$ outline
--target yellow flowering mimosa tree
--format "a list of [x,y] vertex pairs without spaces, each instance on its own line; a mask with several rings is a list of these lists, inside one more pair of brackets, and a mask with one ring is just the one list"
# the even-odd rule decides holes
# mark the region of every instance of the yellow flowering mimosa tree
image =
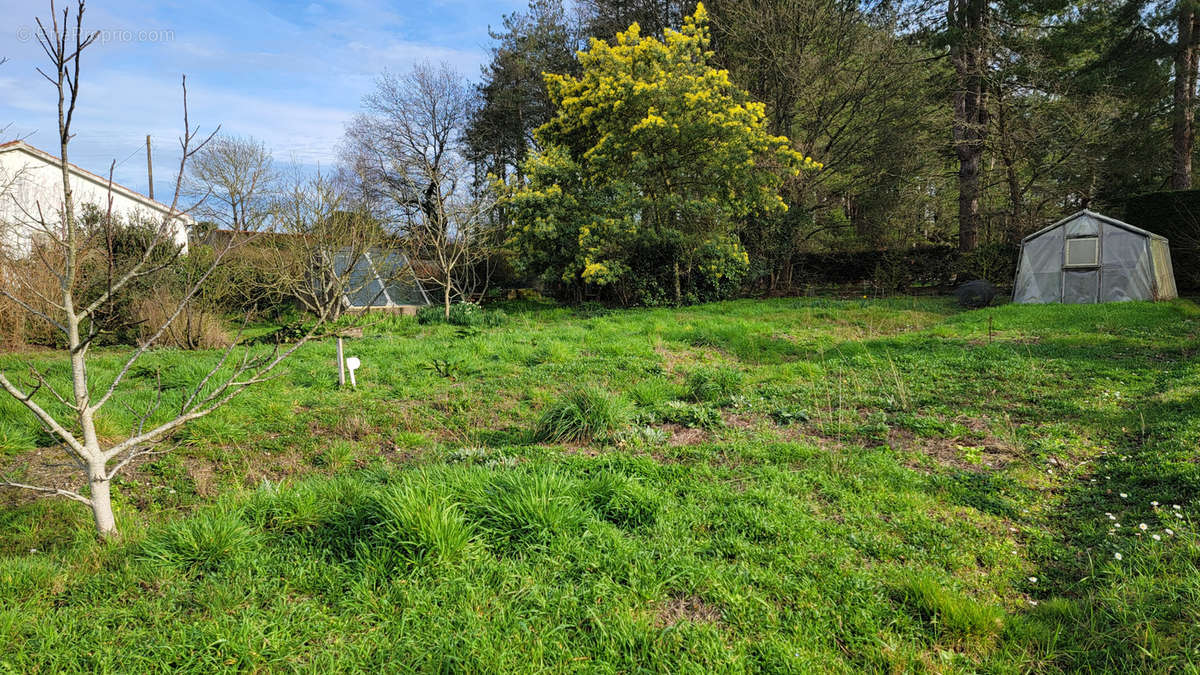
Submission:
[[705,9],[701,3],[679,31],[667,30],[662,40],[641,36],[636,23],[610,43],[596,39],[580,55],[580,76],[545,75],[549,91],[558,113],[536,133],[542,151],[527,162],[524,182],[510,186],[508,205],[516,226],[511,242],[520,266],[572,286],[630,283],[629,276],[649,273],[669,288],[675,302],[683,300],[682,279],[694,276],[710,283],[745,272],[747,257],[733,233],[737,219],[787,208],[777,192],[784,178],[821,165],[792,150],[787,138],[767,133],[765,109],[732,83],[727,72],[709,66],[709,36]]

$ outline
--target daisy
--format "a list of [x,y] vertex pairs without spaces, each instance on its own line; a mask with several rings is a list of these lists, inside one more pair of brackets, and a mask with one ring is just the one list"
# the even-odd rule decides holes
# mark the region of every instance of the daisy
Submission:
[[1159,506],[1159,502],[1157,501],[1152,501],[1151,503],[1152,507],[1158,508],[1157,507]]
[[1032,576],[1028,578],[1031,583],[1036,583],[1038,582],[1038,578],[1036,576]]
[[1164,530],[1168,536],[1174,536],[1174,531],[1169,528],[1165,528],[1165,530]]
[[1119,493],[1119,496],[1123,499],[1127,498],[1127,493],[1121,492],[1123,493]]
[[1123,559],[1123,557],[1121,553],[1117,551],[1114,555],[1115,559],[1119,561]]
[[1157,534],[1153,534],[1152,537],[1155,541],[1159,541],[1161,540],[1161,536]]
[[1149,528],[1147,524],[1143,522],[1144,523],[1140,523],[1138,527],[1143,531],[1145,531]]

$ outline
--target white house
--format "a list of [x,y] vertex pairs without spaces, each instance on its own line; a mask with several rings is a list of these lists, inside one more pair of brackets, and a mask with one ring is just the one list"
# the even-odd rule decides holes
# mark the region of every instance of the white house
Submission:
[[[39,208],[43,218],[52,223],[59,221],[63,205],[62,175],[59,159],[20,140],[0,144],[0,245],[16,256],[27,255],[30,249],[31,224],[36,222]],[[176,244],[186,252],[189,228],[195,223],[191,217],[118,184],[110,185],[108,179],[71,164],[69,168],[71,184],[77,213],[81,213],[84,205],[91,204],[103,212],[107,211],[111,193],[113,216],[123,221],[138,219],[148,222],[166,223]]]

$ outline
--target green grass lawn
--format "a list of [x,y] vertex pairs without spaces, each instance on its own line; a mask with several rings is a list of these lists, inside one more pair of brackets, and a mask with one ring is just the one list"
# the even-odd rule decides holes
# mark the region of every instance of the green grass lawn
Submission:
[[[1200,666],[1200,546],[1194,517],[1200,501],[1200,311],[1189,301],[1091,306],[1012,306],[962,313],[943,300],[788,300],[726,302],[687,308],[583,313],[555,308],[513,308],[501,327],[471,330],[390,317],[368,326],[346,351],[363,359],[358,391],[337,391],[333,344],[306,345],[275,379],[179,434],[174,451],[140,465],[114,487],[123,539],[107,546],[92,541],[89,513],[76,504],[0,494],[0,672],[119,671],[548,671],[552,672],[1193,671]],[[161,351],[148,356],[123,401],[103,420],[102,433],[119,438],[152,402],[155,381],[168,385],[162,417],[217,354]],[[46,437],[13,401],[0,401],[0,458],[15,476],[56,477],[33,451]],[[98,382],[118,366],[120,350],[98,354]],[[3,356],[0,364],[12,371],[23,357]],[[53,353],[24,356],[49,365]]]

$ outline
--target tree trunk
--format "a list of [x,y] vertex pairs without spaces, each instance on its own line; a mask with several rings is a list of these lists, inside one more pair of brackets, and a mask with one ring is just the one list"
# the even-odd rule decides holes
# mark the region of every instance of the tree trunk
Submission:
[[947,22],[956,33],[951,48],[951,60],[956,70],[956,89],[953,95],[954,120],[953,127],[954,146],[959,165],[958,179],[959,189],[959,246],[962,251],[970,251],[977,247],[979,235],[980,169],[987,129],[987,87],[985,75],[987,67],[986,35],[989,9],[988,0],[948,0]]
[[1197,18],[1195,9],[1190,0],[1179,0],[1177,19],[1177,30],[1178,34],[1174,58],[1174,80],[1172,141],[1173,159],[1170,183],[1172,189],[1182,190],[1191,188],[1192,154],[1194,139],[1194,119],[1193,110],[1197,65]]
[[103,474],[104,469],[100,466],[98,474],[95,469],[89,470],[90,500],[96,528],[99,535],[105,539],[117,535],[116,524],[111,502],[111,480]]
[[681,273],[678,261],[675,261],[673,266],[674,286],[674,299],[676,305],[682,305],[681,284]]
[[444,307],[444,316],[448,321],[450,317],[451,301],[451,286],[448,281],[443,284],[444,291],[443,295]]

